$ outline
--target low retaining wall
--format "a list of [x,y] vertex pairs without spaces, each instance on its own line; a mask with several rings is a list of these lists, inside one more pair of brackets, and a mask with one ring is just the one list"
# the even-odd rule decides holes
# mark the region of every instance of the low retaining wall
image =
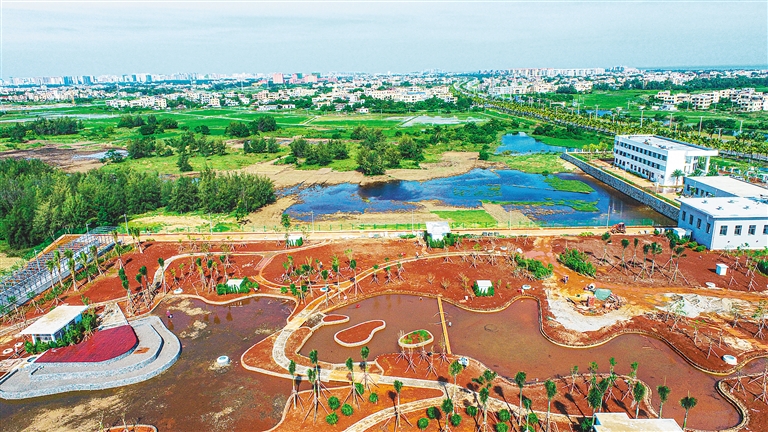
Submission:
[[[142,320],[144,324],[152,327],[154,335],[159,337],[161,345],[156,352],[150,354],[152,361],[137,369],[131,368],[122,368],[120,373],[113,375],[97,377],[87,377],[88,371],[83,371],[82,377],[76,377],[77,372],[73,371],[73,374],[59,374],[59,378],[65,376],[69,379],[60,379],[61,383],[57,385],[54,381],[45,381],[51,385],[36,387],[30,387],[6,389],[0,388],[0,399],[22,399],[74,391],[100,390],[124,386],[148,380],[160,374],[172,366],[181,355],[181,345],[179,340],[171,331],[167,329],[159,318],[152,316]],[[16,369],[3,382],[7,383],[12,378],[19,374],[29,374],[29,371]],[[25,379],[29,382],[31,377],[27,375]]]
[[680,209],[673,205],[614,176],[579,159],[566,153],[562,153],[561,158],[575,165],[586,173],[630,197],[652,208],[656,211],[669,218],[677,222]]

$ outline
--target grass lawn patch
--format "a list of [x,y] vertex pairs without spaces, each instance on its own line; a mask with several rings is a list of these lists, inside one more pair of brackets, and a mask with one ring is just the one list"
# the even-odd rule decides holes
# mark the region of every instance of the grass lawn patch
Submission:
[[547,176],[544,181],[554,189],[560,191],[564,191],[582,193],[588,194],[594,192],[594,189],[587,184],[579,180],[570,180],[562,179],[558,177],[554,176]]
[[541,174],[546,172],[551,173],[570,172],[566,167],[565,161],[561,159],[559,154],[528,154],[524,155],[514,156],[492,155],[490,161],[503,162],[511,169],[518,170],[523,172]]
[[481,224],[486,226],[490,225],[495,226],[497,222],[493,217],[484,210],[452,210],[450,211],[432,211],[432,213],[440,217],[440,218],[449,220],[455,223],[459,223],[467,225],[477,224]]
[[503,205],[528,206],[536,207],[537,206],[564,206],[569,207],[576,211],[585,212],[597,212],[600,210],[597,206],[598,201],[574,200],[557,200],[547,199],[542,201],[489,201],[489,203]]

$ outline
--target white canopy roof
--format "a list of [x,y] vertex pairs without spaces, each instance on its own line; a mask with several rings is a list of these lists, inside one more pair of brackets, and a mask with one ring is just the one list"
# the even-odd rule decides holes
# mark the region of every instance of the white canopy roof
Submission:
[[88,306],[59,306],[36,321],[31,325],[19,333],[23,335],[29,335],[54,334],[66,326],[78,316],[88,309]]

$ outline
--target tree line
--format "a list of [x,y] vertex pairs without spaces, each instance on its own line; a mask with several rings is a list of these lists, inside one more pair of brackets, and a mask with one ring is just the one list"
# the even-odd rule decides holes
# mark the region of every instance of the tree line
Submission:
[[93,170],[83,173],[65,173],[38,160],[26,160],[0,159],[0,240],[5,240],[14,249],[28,248],[56,236],[64,229],[77,229],[89,225],[118,225],[125,214],[129,216],[166,207],[170,210],[184,212],[197,210],[218,213],[235,211],[238,215],[243,215],[275,200],[273,182],[266,177],[247,174],[218,174],[209,169],[202,172],[199,178],[183,177],[177,180],[164,178],[153,172],[139,172],[123,167],[112,172]]
[[70,117],[50,118],[39,118],[33,121],[27,122],[19,122],[15,123],[11,126],[0,129],[0,138],[9,138],[15,142],[23,142],[35,135],[40,136],[67,135],[77,134],[84,127],[82,122]]

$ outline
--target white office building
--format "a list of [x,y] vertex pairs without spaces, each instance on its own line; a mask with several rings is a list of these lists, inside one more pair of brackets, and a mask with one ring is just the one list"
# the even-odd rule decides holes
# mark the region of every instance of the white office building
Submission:
[[698,176],[684,178],[684,187],[683,191],[684,195],[691,197],[759,197],[763,196],[768,197],[768,189],[733,177],[723,176]]
[[681,198],[681,206],[678,220],[678,227],[692,231],[692,239],[712,250],[733,249],[761,249],[768,246],[768,201],[753,197],[711,197],[707,198]]
[[614,165],[629,172],[637,174],[661,186],[676,186],[682,180],[672,176],[675,171],[680,170],[686,175],[693,173],[699,166],[701,159],[705,158],[702,168],[703,172],[708,172],[709,168],[710,157],[719,155],[717,150],[698,147],[687,143],[651,135],[616,135],[614,145]]

